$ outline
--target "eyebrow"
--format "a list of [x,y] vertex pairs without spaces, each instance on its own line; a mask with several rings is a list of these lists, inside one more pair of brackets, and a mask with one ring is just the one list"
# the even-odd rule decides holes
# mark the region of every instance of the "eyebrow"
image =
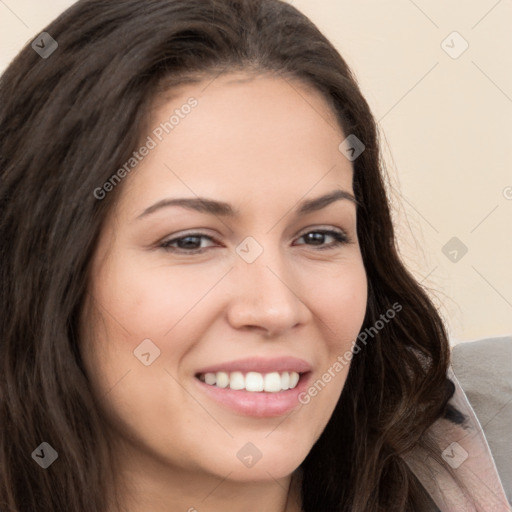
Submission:
[[[185,208],[203,213],[212,214],[217,216],[232,217],[240,217],[240,211],[234,208],[228,203],[201,197],[196,198],[170,198],[161,200],[144,210],[136,219],[141,219],[161,209],[176,206]],[[357,205],[359,204],[353,194],[343,190],[336,190],[319,197],[302,201],[298,205],[295,209],[295,216],[305,215],[322,209],[334,202],[340,200],[348,200]]]

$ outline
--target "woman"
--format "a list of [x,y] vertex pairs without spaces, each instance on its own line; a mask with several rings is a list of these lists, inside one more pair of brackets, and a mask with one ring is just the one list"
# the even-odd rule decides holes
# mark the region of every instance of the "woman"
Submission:
[[[119,1],[79,0],[20,53],[2,77],[0,123],[2,275],[1,509],[8,511],[187,511],[248,510],[272,512],[481,510],[494,499],[493,510],[506,510],[501,487],[480,430],[470,437],[481,452],[479,481],[487,491],[475,497],[461,477],[463,438],[453,436],[478,425],[449,368],[449,348],[445,328],[430,299],[400,261],[395,244],[374,119],[346,63],[312,23],[291,6],[277,0],[183,0]],[[444,450],[449,444],[458,464],[447,464]]]

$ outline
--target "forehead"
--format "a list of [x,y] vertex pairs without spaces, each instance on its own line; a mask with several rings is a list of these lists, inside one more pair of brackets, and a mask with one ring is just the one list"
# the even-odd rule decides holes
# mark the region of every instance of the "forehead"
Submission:
[[143,207],[147,202],[160,199],[166,195],[213,196],[237,204],[243,199],[267,202],[298,200],[310,192],[315,197],[336,187],[352,191],[352,165],[338,149],[345,136],[338,125],[335,115],[320,92],[301,82],[278,76],[232,73],[181,86],[160,95],[156,100],[151,111],[147,132],[140,135],[143,144],[149,136],[154,142],[154,146],[132,174],[122,195],[134,209]]

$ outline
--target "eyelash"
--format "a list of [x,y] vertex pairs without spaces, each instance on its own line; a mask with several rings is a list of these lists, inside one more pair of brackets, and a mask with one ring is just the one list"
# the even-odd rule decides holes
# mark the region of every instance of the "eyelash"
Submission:
[[[199,249],[187,250],[187,249],[171,247],[171,245],[187,238],[205,238],[211,241],[215,241],[215,239],[202,233],[191,233],[183,236],[175,238],[163,242],[158,246],[168,252],[178,253],[191,255],[203,253],[211,247]],[[330,244],[314,249],[321,251],[335,248],[346,244],[351,243],[351,239],[342,231],[328,230],[319,229],[306,232],[298,238],[302,238],[311,233],[319,233],[331,236],[336,240]]]

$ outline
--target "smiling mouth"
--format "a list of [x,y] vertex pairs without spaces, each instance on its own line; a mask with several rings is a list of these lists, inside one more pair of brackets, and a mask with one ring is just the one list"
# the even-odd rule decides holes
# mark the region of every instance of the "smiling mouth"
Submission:
[[250,372],[245,373],[240,371],[230,372],[219,371],[214,373],[202,373],[195,375],[199,380],[213,387],[222,388],[227,388],[233,390],[240,390],[258,393],[277,393],[283,391],[294,389],[297,385],[303,373],[299,373],[294,371],[286,372],[272,372],[268,373]]

